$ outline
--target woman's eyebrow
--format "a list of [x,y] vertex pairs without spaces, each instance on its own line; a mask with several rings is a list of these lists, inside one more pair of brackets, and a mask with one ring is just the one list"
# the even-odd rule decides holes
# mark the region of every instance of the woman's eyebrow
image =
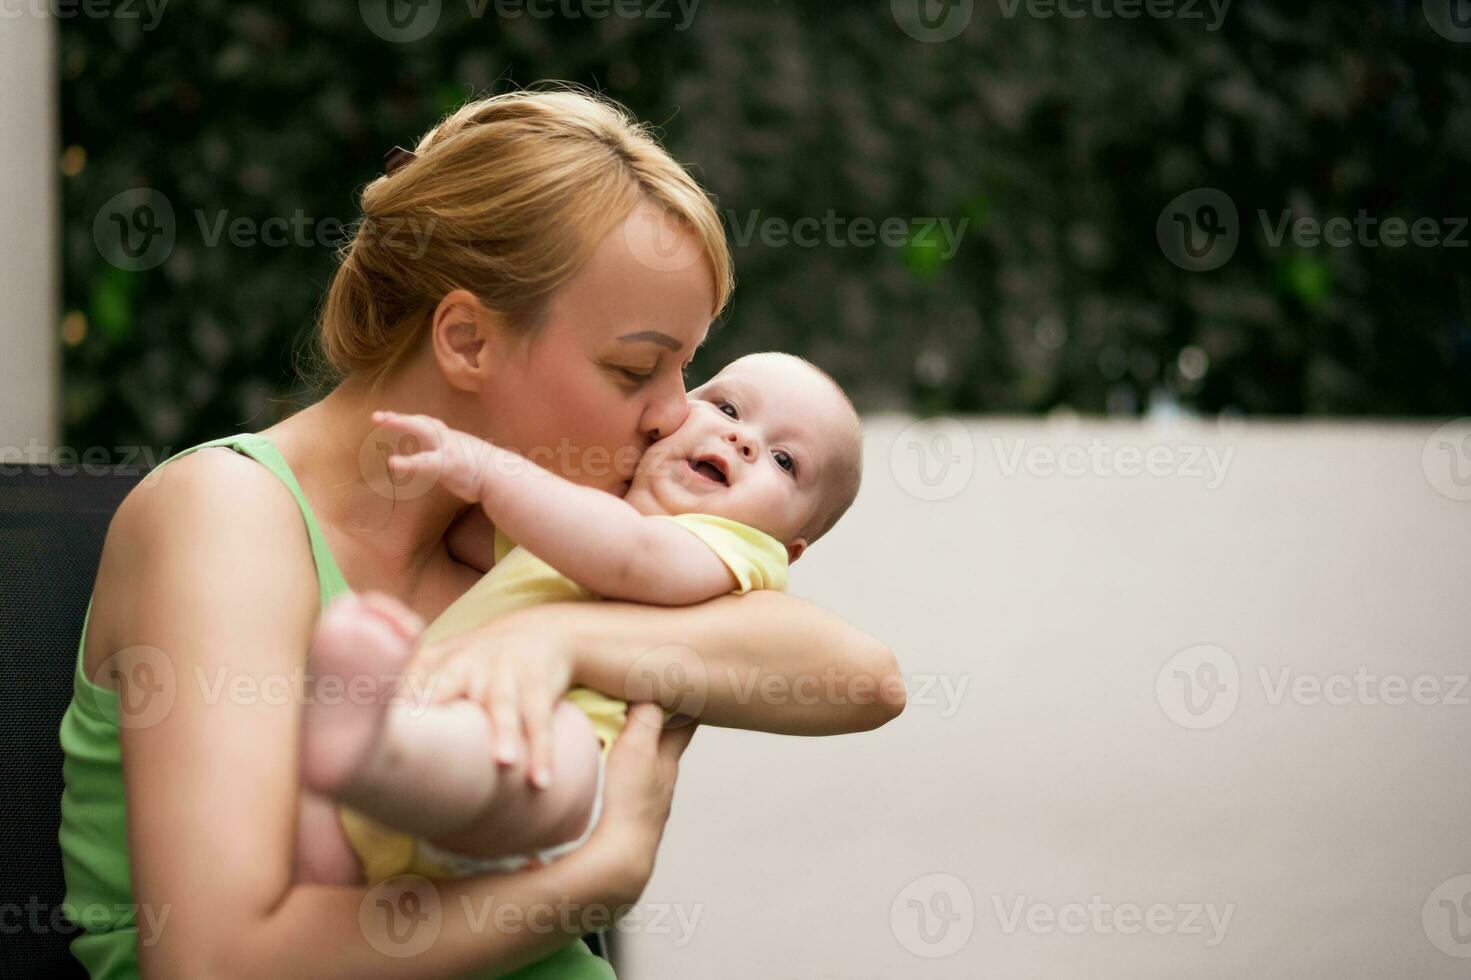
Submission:
[[620,336],[616,339],[620,342],[651,342],[667,348],[672,351],[678,352],[684,345],[674,337],[659,331],[647,330]]

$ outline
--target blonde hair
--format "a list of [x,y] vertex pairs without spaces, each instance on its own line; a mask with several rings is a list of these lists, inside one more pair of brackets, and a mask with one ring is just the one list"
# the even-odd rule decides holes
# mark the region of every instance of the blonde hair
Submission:
[[523,333],[534,330],[550,296],[579,270],[596,244],[646,199],[658,205],[700,243],[714,271],[715,317],[724,308],[734,284],[731,259],[721,221],[710,197],[627,109],[610,99],[570,86],[514,92],[471,101],[441,121],[419,140],[412,160],[366,185],[361,200],[362,221],[343,249],[319,318],[320,349],[329,367],[340,376],[362,373],[375,382],[387,376],[416,348],[440,299],[455,288],[466,288]]

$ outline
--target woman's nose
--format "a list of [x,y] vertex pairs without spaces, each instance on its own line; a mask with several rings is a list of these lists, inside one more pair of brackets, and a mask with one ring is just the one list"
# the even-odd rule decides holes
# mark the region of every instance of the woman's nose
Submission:
[[641,429],[652,441],[666,437],[682,425],[689,410],[688,400],[681,383],[680,384],[662,393],[647,405],[641,423]]

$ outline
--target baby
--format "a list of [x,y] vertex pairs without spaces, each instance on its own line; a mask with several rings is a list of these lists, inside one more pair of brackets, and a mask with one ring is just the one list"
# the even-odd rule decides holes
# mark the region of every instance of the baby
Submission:
[[[376,412],[373,421],[418,440],[419,451],[389,457],[390,471],[400,476],[426,466],[458,497],[481,504],[497,530],[493,569],[431,624],[418,641],[432,644],[518,609],[545,602],[606,598],[669,605],[695,604],[723,594],[785,588],[788,565],[834,525],[856,497],[861,466],[861,429],[851,402],[834,381],[814,366],[790,354],[764,353],[738,359],[693,393],[686,422],[645,452],[623,498],[565,480],[512,453],[425,417]],[[575,687],[559,707],[555,781],[540,773],[538,789],[497,775],[494,729],[480,704],[466,699],[430,705],[384,704],[384,697],[313,697],[304,720],[303,775],[307,787],[341,804],[337,820],[303,817],[299,854],[302,877],[339,878],[348,851],[370,885],[404,872],[440,878],[504,870],[552,860],[585,842],[599,818],[604,759],[627,718],[625,702]],[[312,655],[311,670],[317,690],[329,681],[360,693],[359,681],[393,676],[408,661],[416,639],[404,617],[351,598],[326,610]],[[360,629],[364,617],[380,621],[374,630]]]

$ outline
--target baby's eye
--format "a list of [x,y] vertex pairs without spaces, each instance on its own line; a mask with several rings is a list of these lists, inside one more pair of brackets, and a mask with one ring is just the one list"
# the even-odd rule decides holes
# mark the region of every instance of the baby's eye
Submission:
[[739,414],[735,407],[729,402],[720,401],[716,403],[719,409],[733,419],[739,419]]
[[774,450],[773,455],[779,467],[789,472],[795,472],[795,462],[789,454],[781,450]]

